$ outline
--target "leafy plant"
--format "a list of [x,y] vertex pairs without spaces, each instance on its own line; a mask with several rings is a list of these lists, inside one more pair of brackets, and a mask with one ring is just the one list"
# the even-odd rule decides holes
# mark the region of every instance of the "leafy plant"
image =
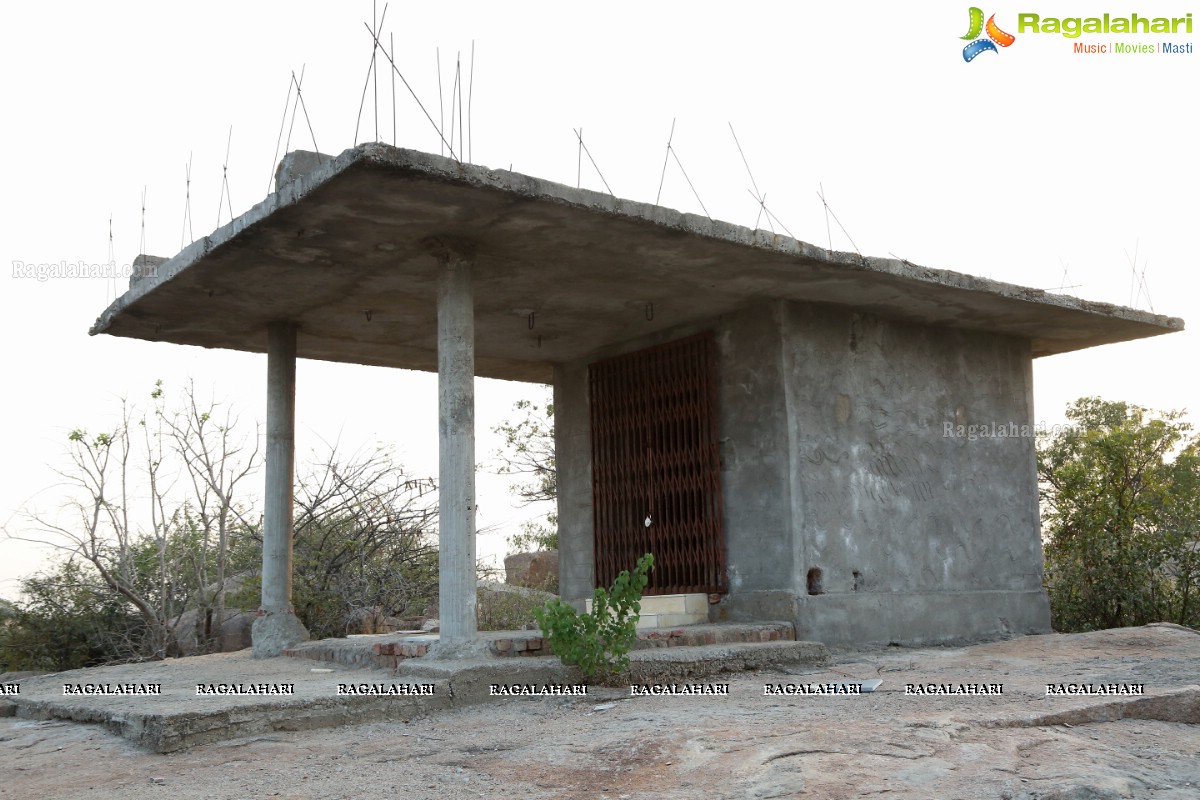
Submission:
[[549,600],[543,608],[534,610],[533,614],[553,651],[566,665],[577,665],[589,681],[609,683],[629,668],[628,653],[636,639],[636,625],[640,612],[640,600],[654,562],[653,554],[647,553],[638,559],[634,572],[625,569],[616,578],[610,590],[599,587],[595,590],[591,612],[580,613],[557,598]]
[[526,521],[522,524],[520,533],[513,535],[507,539],[511,553],[557,550],[559,541],[557,522],[557,514],[550,513],[539,520]]

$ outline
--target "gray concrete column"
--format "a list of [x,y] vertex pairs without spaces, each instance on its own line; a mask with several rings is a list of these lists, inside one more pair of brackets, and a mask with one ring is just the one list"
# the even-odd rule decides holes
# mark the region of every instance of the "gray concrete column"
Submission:
[[278,656],[285,649],[308,639],[308,632],[296,616],[292,604],[292,577],[295,385],[296,363],[296,327],[293,323],[275,322],[268,325],[267,392],[267,427],[261,609],[252,627],[254,657]]
[[441,260],[438,287],[439,465],[440,598],[440,636],[442,644],[453,645],[474,640],[476,635],[476,516],[474,438],[474,310],[470,262],[452,251],[439,254]]

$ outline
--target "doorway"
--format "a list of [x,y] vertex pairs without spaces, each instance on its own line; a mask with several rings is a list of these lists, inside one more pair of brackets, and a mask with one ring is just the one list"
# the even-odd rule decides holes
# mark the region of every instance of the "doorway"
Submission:
[[725,552],[717,415],[716,345],[711,331],[590,364],[588,377],[592,443],[595,576],[598,585],[608,587],[622,570],[631,569],[642,554],[652,552],[656,561],[644,594],[726,593]]

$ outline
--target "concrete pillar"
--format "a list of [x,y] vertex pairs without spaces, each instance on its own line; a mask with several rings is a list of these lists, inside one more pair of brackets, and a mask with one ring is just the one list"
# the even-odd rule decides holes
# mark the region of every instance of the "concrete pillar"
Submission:
[[275,322],[268,325],[267,392],[267,428],[261,609],[252,627],[253,652],[256,658],[278,656],[285,649],[308,639],[308,632],[296,616],[292,604],[292,581],[294,438],[296,353],[296,327],[293,323]]
[[451,646],[475,640],[476,635],[476,512],[474,446],[474,311],[470,261],[453,252],[441,252],[438,285],[439,466],[440,596],[440,636],[442,644]]

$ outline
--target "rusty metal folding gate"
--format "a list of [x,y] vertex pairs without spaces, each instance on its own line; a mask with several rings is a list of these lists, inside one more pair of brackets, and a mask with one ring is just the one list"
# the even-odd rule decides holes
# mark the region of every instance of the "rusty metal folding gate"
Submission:
[[716,350],[712,334],[706,333],[595,363],[589,366],[589,391],[592,437],[596,584],[608,587],[622,569],[631,569],[643,553],[653,552],[656,564],[645,593],[726,592],[724,536],[716,410]]

